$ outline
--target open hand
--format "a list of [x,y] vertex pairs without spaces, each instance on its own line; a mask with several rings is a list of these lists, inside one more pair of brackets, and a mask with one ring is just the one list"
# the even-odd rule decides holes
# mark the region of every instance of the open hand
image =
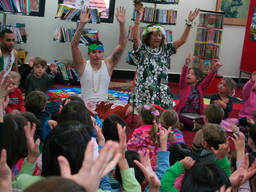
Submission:
[[51,62],[49,67],[50,69],[53,73],[57,73],[57,65],[55,63]]
[[85,24],[89,23],[91,21],[90,10],[87,6],[86,8],[84,7],[81,8],[80,19],[80,23]]
[[124,7],[120,6],[119,9],[117,7],[116,17],[118,21],[120,24],[124,24],[126,20],[126,9]]
[[4,148],[2,151],[1,149],[0,164],[0,189],[4,191],[12,191],[11,180],[11,171],[6,162],[7,160],[7,152]]
[[192,12],[191,10],[188,17],[189,21],[193,22],[194,20],[198,15],[200,11],[200,10],[201,9],[197,8]]
[[211,146],[211,151],[214,153],[218,160],[222,160],[227,154],[229,151],[229,145],[228,140],[227,142],[223,144],[219,144],[219,146],[218,150],[216,150],[212,147]]
[[214,63],[212,67],[212,70],[217,71],[218,71],[221,66],[222,68],[222,63],[221,65],[219,61],[218,61]]

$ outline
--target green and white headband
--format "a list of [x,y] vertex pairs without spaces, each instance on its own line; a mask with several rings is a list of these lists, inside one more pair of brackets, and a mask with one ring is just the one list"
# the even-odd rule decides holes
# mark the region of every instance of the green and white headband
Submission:
[[162,34],[165,38],[166,33],[164,28],[159,25],[155,25],[153,26],[145,27],[142,34],[143,36],[148,34],[152,32],[158,32],[162,33]]

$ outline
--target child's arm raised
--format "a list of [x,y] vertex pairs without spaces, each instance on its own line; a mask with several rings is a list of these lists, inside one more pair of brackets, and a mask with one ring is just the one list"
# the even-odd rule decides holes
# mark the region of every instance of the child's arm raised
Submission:
[[187,74],[189,70],[189,64],[190,64],[192,60],[191,58],[191,54],[190,52],[185,61],[185,65],[184,63],[180,77],[179,83],[179,87],[182,88],[186,86],[187,84]]
[[242,92],[243,100],[247,100],[249,98],[250,94],[253,89],[256,89],[256,72],[255,72],[251,74],[253,75],[252,76],[251,78],[244,86],[242,90]]

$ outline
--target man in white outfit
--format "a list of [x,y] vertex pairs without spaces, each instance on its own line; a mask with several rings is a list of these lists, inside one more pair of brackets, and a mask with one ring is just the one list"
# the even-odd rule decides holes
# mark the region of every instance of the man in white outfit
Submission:
[[91,43],[88,47],[88,52],[89,60],[87,61],[83,58],[80,50],[79,45],[81,34],[86,24],[91,21],[90,10],[88,9],[84,10],[83,8],[81,11],[80,18],[80,22],[73,39],[71,44],[73,60],[79,76],[80,80],[82,96],[86,101],[87,105],[90,110],[97,113],[101,119],[105,119],[109,115],[113,113],[117,114],[124,118],[132,112],[132,107],[128,104],[115,104],[108,102],[108,89],[110,81],[114,68],[118,63],[126,46],[127,41],[126,36],[125,23],[126,17],[125,13],[126,11],[123,7],[119,7],[121,8],[117,9],[116,17],[120,25],[120,30],[119,43],[112,54],[113,55],[106,57],[103,61],[104,53],[104,48],[103,44],[99,41],[95,41]]

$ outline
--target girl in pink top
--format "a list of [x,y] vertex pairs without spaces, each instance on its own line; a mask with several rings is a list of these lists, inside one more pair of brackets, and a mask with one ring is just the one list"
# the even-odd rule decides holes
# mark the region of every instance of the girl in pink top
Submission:
[[[189,54],[182,69],[182,73],[181,74],[179,83],[180,93],[180,101],[178,105],[176,106],[175,110],[179,113],[193,113],[203,115],[204,108],[203,95],[203,91],[205,91],[210,85],[214,79],[216,75],[217,70],[222,66],[219,62],[215,62],[211,70],[205,78],[203,80],[203,73],[200,69],[195,67],[191,68],[189,66],[189,62],[190,64],[192,60],[190,54]],[[184,116],[180,115],[180,121],[185,124],[183,125],[188,128],[192,128],[193,126],[193,121],[184,117]]]
[[245,125],[245,126],[249,124],[255,123],[253,119],[254,119],[254,117],[253,112],[256,111],[256,71],[252,73],[252,77],[251,78],[244,86],[242,90],[242,96],[243,102],[242,107],[240,111],[239,116],[240,120],[239,121],[239,125]]
[[[158,110],[157,110],[151,105],[144,105],[141,111],[141,116],[143,123],[143,125],[134,130],[134,131],[131,138],[128,142],[127,145],[127,149],[129,150],[142,151],[145,155],[148,149],[149,150],[149,154],[151,161],[151,165],[154,171],[156,170],[157,160],[157,153],[160,149],[159,137],[159,133],[160,129],[157,123],[157,117],[160,115]],[[173,117],[177,119],[173,121],[177,125],[178,117],[177,115]],[[170,142],[169,141],[168,148],[170,144]],[[173,137],[168,140],[170,141]]]

